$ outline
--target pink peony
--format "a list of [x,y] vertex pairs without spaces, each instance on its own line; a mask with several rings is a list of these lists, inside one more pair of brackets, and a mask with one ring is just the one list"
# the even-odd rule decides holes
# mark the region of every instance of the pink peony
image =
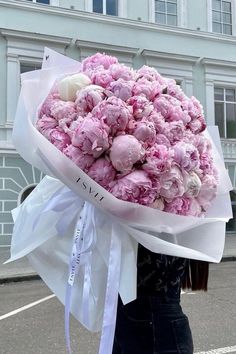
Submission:
[[168,139],[172,145],[182,140],[184,140],[183,139],[185,132],[185,127],[182,121],[176,121],[172,122],[166,122],[163,128],[162,132]]
[[144,155],[144,150],[142,146],[138,140],[134,136],[130,135],[121,135],[114,138],[110,151],[110,157],[112,164],[117,171],[124,173],[130,172],[134,164],[142,159]]
[[90,114],[87,116],[73,133],[72,142],[73,145],[80,148],[84,153],[91,155],[95,158],[98,158],[105,151],[109,148],[108,131],[108,127],[101,121],[95,118]]
[[96,53],[96,54],[87,58],[82,61],[82,70],[85,71],[89,69],[89,70],[93,70],[98,67],[101,66],[105,69],[107,69],[113,64],[117,64],[118,62],[117,58],[103,54],[99,53]]
[[94,160],[94,159],[91,155],[85,154],[78,148],[70,144],[70,145],[63,149],[63,153],[69,158],[80,168],[85,172],[88,172],[89,167],[93,164]]
[[163,134],[157,134],[156,137],[156,141],[155,141],[157,145],[165,145],[167,147],[171,147],[171,144],[168,138]]
[[90,85],[82,89],[77,93],[77,97],[75,103],[76,109],[80,112],[81,110],[87,114],[87,113],[91,112],[94,107],[105,98],[104,89],[100,86],[94,85]]
[[96,85],[100,86],[104,88],[108,88],[111,83],[112,81],[113,83],[113,79],[109,71],[104,69],[101,67],[93,71],[89,72],[87,72],[87,74],[90,78],[91,79],[93,84]]
[[119,98],[123,101],[127,101],[132,95],[133,83],[133,81],[126,81],[123,79],[118,79],[117,81],[113,81],[110,85],[108,89],[113,93],[113,95]]
[[200,168],[203,172],[204,175],[208,174],[212,174],[213,166],[213,158],[210,154],[205,152],[205,153],[200,154]]
[[93,109],[92,114],[95,117],[102,120],[109,126],[111,134],[114,135],[118,132],[123,131],[124,131],[128,123],[129,119],[131,119],[131,111],[127,105],[120,99],[116,97],[112,96],[100,103]]
[[185,189],[185,193],[184,195],[191,198],[195,197],[199,194],[201,187],[201,181],[198,175],[195,173],[194,172],[188,173],[185,171],[184,173],[183,171]]
[[44,115],[36,122],[36,126],[39,131],[49,140],[50,135],[52,131],[52,130],[58,126],[58,123],[56,119],[52,117]]
[[144,143],[145,147],[151,146],[155,143],[156,137],[156,133],[155,128],[153,123],[145,120],[143,121],[139,121],[137,122],[133,132],[133,136],[137,138],[136,139]]
[[161,95],[155,99],[153,105],[157,112],[160,112],[167,122],[168,121],[177,121],[182,120],[184,124],[185,125],[190,122],[191,119],[187,112],[182,109],[181,106],[181,102],[175,98],[171,96],[166,94]]
[[184,180],[183,175],[181,171],[177,166],[173,165],[170,169],[170,170],[162,174],[160,174],[159,178],[161,187],[159,192],[160,196],[161,196],[168,199],[174,199],[172,198],[183,196],[183,195],[185,191]]
[[183,91],[179,85],[177,85],[175,80],[169,79],[167,82],[167,84],[166,93],[171,96],[176,98],[177,99],[182,102],[183,101],[185,100],[187,96],[185,95]]
[[71,137],[71,128],[70,128],[75,121],[76,118],[76,120],[79,118],[75,117],[75,119],[73,116],[70,116],[66,117],[60,120],[58,125],[59,125],[60,128]]
[[121,79],[127,81],[133,80],[134,78],[134,74],[133,70],[123,64],[113,64],[109,67],[109,71],[114,80],[118,80]]
[[206,129],[206,124],[205,120],[203,116],[201,116],[197,117],[199,118],[193,119],[189,122],[187,126],[194,134],[198,134],[200,133]]
[[154,68],[147,66],[146,67],[145,65],[138,70],[137,69],[136,81],[141,80],[139,79],[143,79],[153,82],[151,81],[156,81],[161,84],[164,85],[166,81]]
[[74,132],[79,126],[83,121],[84,119],[84,117],[79,116],[74,119],[76,120],[72,120],[71,118],[65,118],[59,121],[59,126],[63,131],[69,135],[72,140],[72,138],[74,134]]
[[67,134],[60,130],[60,128],[56,128],[52,130],[49,137],[50,142],[54,145],[61,151],[65,148],[71,143],[71,139],[70,138]]
[[111,163],[111,162],[104,158],[98,158],[93,164],[90,168],[88,172],[88,175],[94,180],[102,186],[107,189],[108,189],[109,184],[115,179],[116,175],[116,171],[113,167]]
[[195,146],[190,143],[186,143],[181,141],[182,142],[178,142],[174,147],[173,145],[174,157],[174,161],[182,168],[189,172],[190,171],[198,169],[200,164],[199,154]]
[[200,216],[202,211],[200,206],[198,202],[194,199],[189,198],[185,197],[179,197],[175,198],[171,201],[166,203],[165,206],[164,211],[175,214],[183,215],[188,216],[196,216],[194,217]]
[[59,94],[54,94],[50,93],[45,100],[42,105],[39,112],[39,118],[42,118],[43,115],[50,116],[51,116],[51,107],[56,103],[59,101]]
[[188,111],[188,115],[192,118],[191,119],[187,126],[194,134],[197,134],[205,130],[206,126],[206,124],[203,113],[203,108],[199,101],[194,97],[193,96],[190,98],[186,97],[186,98],[182,103],[183,109],[187,111]]
[[210,207],[211,201],[215,198],[217,190],[217,187],[218,183],[216,177],[213,175],[205,175],[202,179],[202,183],[200,191],[197,197],[197,200],[202,207],[204,212],[205,211]]
[[133,95],[136,96],[144,95],[147,99],[151,101],[153,100],[162,93],[163,87],[162,85],[155,81],[151,82],[148,80],[144,78],[142,78],[134,84],[133,89]]
[[76,110],[74,102],[70,101],[66,101],[58,100],[54,102],[51,107],[51,114],[54,118],[58,120],[58,121],[64,118],[74,118],[76,115]]
[[163,211],[165,206],[165,204],[162,198],[157,198],[157,200],[156,198],[152,204],[150,204],[150,208],[151,207],[155,209],[157,209]]
[[146,118],[151,114],[153,110],[153,106],[148,99],[144,96],[132,96],[127,102],[133,109],[133,115],[136,120],[143,119],[141,118]]
[[116,197],[123,200],[146,205],[149,205],[153,203],[156,197],[156,190],[152,187],[152,183],[146,172],[140,170],[136,170],[123,177],[112,182],[110,188],[110,192]]
[[164,145],[158,145],[156,144],[149,149],[147,151],[146,163],[144,163],[143,168],[150,174],[157,175],[168,172],[169,171],[173,161],[173,157],[172,159],[173,154],[172,150],[170,150]]
[[200,134],[198,134],[196,135],[189,131],[188,131],[191,136],[189,136],[189,141],[190,139],[195,147],[196,147],[200,154],[206,154],[204,153],[211,155],[212,149],[211,143],[204,135]]
[[154,111],[147,117],[147,120],[153,122],[153,123],[155,127],[156,133],[158,134],[163,132],[165,127],[165,122],[164,117],[160,114],[162,113],[158,113]]

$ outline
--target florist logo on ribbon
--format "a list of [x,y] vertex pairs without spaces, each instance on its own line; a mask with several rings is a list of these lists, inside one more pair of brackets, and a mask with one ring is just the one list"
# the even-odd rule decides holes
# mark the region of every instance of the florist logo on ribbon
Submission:
[[101,202],[104,198],[105,197],[100,194],[94,189],[85,182],[82,179],[81,181],[81,177],[79,177],[76,181],[76,183],[79,183],[82,189],[86,190],[88,193],[90,195],[96,199],[97,200]]

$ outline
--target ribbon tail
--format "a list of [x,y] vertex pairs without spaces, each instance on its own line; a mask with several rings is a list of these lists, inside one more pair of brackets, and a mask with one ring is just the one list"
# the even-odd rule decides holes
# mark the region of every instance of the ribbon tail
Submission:
[[69,354],[72,354],[71,344],[70,333],[70,308],[72,292],[72,286],[68,284],[67,285],[65,300],[65,335],[67,350]]
[[113,225],[111,238],[109,260],[107,282],[104,311],[102,331],[101,339],[100,343],[99,354],[110,354],[112,353],[114,338],[116,323],[118,296],[120,278],[121,260],[121,242],[119,234],[121,232],[118,225]]

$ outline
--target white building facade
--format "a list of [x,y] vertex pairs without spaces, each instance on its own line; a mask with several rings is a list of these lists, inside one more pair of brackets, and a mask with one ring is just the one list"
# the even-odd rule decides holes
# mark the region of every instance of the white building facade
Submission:
[[[42,62],[44,46],[49,47],[75,59],[80,60],[98,51],[117,56],[120,61],[135,68],[146,64],[154,67],[165,76],[173,78],[180,84],[187,95],[194,95],[200,100],[204,107],[207,124],[212,125],[217,124],[219,128],[224,157],[234,188],[231,194],[233,211],[236,217],[236,48],[236,0],[71,0],[0,0],[0,204],[0,246],[9,245],[13,226],[10,210],[19,204],[42,178],[42,173],[22,160],[15,150],[11,140],[12,130],[17,101],[20,89],[20,73],[39,68]],[[233,218],[227,225],[227,233],[236,233],[236,222]]]

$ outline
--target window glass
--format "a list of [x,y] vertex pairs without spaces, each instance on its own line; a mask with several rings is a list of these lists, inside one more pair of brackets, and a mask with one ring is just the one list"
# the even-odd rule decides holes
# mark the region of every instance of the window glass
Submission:
[[236,138],[236,106],[235,104],[231,104],[227,103],[226,105],[226,109],[227,125],[227,138]]
[[223,22],[226,23],[231,24],[231,14],[223,13]]
[[226,89],[226,101],[230,102],[234,102],[236,101],[235,96],[235,90],[233,89]]
[[118,14],[118,1],[116,0],[106,0],[106,14],[111,15],[117,16]]
[[213,11],[213,21],[220,22],[221,22],[221,12],[217,11]]
[[156,13],[155,18],[157,23],[164,24],[166,23],[166,15],[161,13]]
[[177,4],[171,3],[168,2],[167,5],[167,13],[170,14],[177,14]]
[[232,26],[230,25],[223,25],[223,34],[227,34],[231,35],[232,33]]
[[168,15],[167,16],[167,24],[170,25],[176,26],[177,24],[177,20],[176,16]]
[[156,1],[155,4],[155,11],[161,12],[165,12],[166,11],[165,2],[163,1]]
[[219,130],[220,137],[225,137],[224,128],[224,105],[225,104],[216,102],[215,105],[215,124],[218,126]]
[[93,12],[99,13],[103,13],[103,0],[93,0]]
[[212,8],[215,10],[221,10],[221,1],[219,0],[213,0],[212,4]]
[[37,3],[50,4],[50,0],[36,0]]
[[213,22],[213,32],[220,33],[222,33],[222,27],[221,23],[219,23]]
[[224,99],[224,89],[222,88],[215,88],[214,93],[215,100],[219,100],[223,101]]
[[40,64],[26,63],[20,63],[20,72],[21,74],[27,72],[35,70],[41,69],[41,65]]
[[231,3],[230,2],[222,1],[222,10],[226,12],[231,12]]

